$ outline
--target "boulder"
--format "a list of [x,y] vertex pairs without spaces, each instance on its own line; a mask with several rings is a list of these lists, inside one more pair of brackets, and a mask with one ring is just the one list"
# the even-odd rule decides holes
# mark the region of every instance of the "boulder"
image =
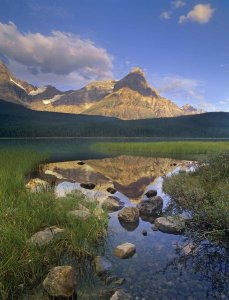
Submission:
[[163,199],[159,196],[154,196],[156,197],[152,197],[147,200],[145,200],[138,204],[137,207],[139,210],[141,215],[149,215],[147,216],[154,215],[160,213],[163,207]]
[[91,190],[95,188],[95,184],[91,183],[82,183],[81,182],[80,187]]
[[35,179],[31,179],[26,185],[26,188],[31,192],[36,193],[37,191],[37,193],[41,192],[46,191],[51,188],[51,186],[48,182],[43,180],[39,178],[33,178]]
[[108,191],[110,194],[114,194],[118,191],[116,189],[112,187],[108,187],[107,189],[107,193]]
[[117,290],[119,291],[116,291],[110,299],[111,300],[131,300],[133,299],[130,295],[126,293],[122,290]]
[[134,244],[130,243],[126,242],[128,243],[121,244],[123,245],[119,245],[115,248],[114,252],[115,256],[120,257],[118,258],[125,259],[131,257],[135,254],[136,250],[136,248]]
[[83,210],[72,210],[74,211],[70,211],[68,214],[68,216],[73,217],[84,220],[87,220],[91,215],[89,211]]
[[93,261],[94,267],[95,265],[95,270],[97,274],[97,275],[101,276],[99,275],[103,275],[108,272],[109,272],[112,267],[112,266],[111,262],[104,257],[100,256],[96,256]]
[[124,207],[124,203],[117,197],[113,196],[109,196],[103,201],[102,206],[103,208],[109,210],[107,211],[111,212],[117,211],[123,208]]
[[183,232],[185,228],[185,218],[184,218],[180,216],[170,216],[168,217],[160,217],[155,220],[155,226],[161,231],[167,233],[171,233],[178,234]]
[[75,273],[72,267],[70,266],[58,266],[53,268],[52,268],[43,282],[43,286],[47,293],[52,297],[63,297],[68,298],[72,296],[73,296],[76,286],[76,280]]
[[55,226],[52,226],[47,228],[42,231],[40,231],[34,234],[29,240],[30,243],[35,244],[39,246],[43,246],[48,244],[54,241],[54,239],[61,235],[60,234],[64,232],[64,229],[59,228]]
[[125,207],[118,213],[118,217],[120,221],[127,223],[135,223],[139,222],[139,212],[138,208],[134,207]]
[[157,196],[157,190],[150,190],[146,192],[145,195],[149,198],[156,196]]
[[125,222],[120,219],[119,218],[119,222],[122,227],[128,231],[134,231],[139,225],[139,219],[135,222]]

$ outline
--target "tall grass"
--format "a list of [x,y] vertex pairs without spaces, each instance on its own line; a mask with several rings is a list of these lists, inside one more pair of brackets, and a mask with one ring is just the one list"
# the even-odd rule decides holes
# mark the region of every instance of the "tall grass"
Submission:
[[[98,239],[104,232],[105,227],[107,223],[106,216],[100,220],[91,214],[91,217],[86,222],[72,218],[67,218],[67,212],[78,207],[78,204],[83,201],[82,196],[76,195],[63,199],[56,200],[52,191],[39,193],[29,193],[25,187],[25,175],[36,168],[42,157],[32,152],[14,152],[0,151],[0,299],[20,299],[20,292],[41,280],[48,268],[52,265],[57,263],[63,252],[72,253],[79,257],[83,257],[95,254],[97,250],[96,243]],[[28,240],[34,233],[45,228],[54,225],[65,229],[64,235],[52,244],[44,247],[39,247],[31,245]],[[89,209],[93,210],[93,206],[89,205]]]
[[200,225],[198,229],[202,229],[202,231],[211,233],[213,232],[218,233],[220,232],[228,236],[229,231],[229,152],[223,153],[212,156],[194,172],[186,173],[183,172],[177,175],[174,175],[165,179],[163,187],[166,193],[170,195],[174,201],[174,203],[186,210],[192,216],[194,223]]
[[122,143],[124,142],[104,143],[98,143],[91,146],[98,151],[108,154],[119,155],[125,154],[128,155],[157,156],[166,157],[170,157],[189,158],[187,159],[195,158],[198,156],[222,152],[229,151],[229,142],[222,142],[188,141],[170,141],[166,142],[130,142]]

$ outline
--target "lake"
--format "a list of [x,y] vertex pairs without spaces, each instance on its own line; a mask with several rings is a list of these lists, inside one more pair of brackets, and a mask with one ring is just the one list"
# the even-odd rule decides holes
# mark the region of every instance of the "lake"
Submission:
[[[228,270],[229,264],[227,251],[218,245],[212,244],[205,240],[195,246],[194,252],[190,252],[190,248],[193,242],[183,235],[168,234],[155,230],[153,218],[142,218],[135,228],[129,228],[120,223],[117,217],[118,212],[110,213],[107,238],[100,251],[112,264],[111,275],[125,280],[121,288],[132,295],[135,300],[202,299],[229,299],[229,283]],[[0,140],[0,148],[21,149],[32,149],[48,155],[48,159],[40,168],[40,176],[49,173],[58,174],[62,178],[56,182],[56,193],[76,188],[78,183],[92,182],[96,185],[95,190],[104,192],[109,187],[114,187],[117,191],[114,195],[124,202],[126,206],[135,206],[145,198],[146,190],[157,189],[157,194],[163,198],[163,211],[172,214],[169,195],[164,194],[162,187],[164,177],[182,170],[192,171],[196,164],[191,161],[169,158],[122,155],[105,155],[95,151],[91,146],[98,140],[90,139],[46,139],[44,140]],[[105,294],[115,288],[112,284],[106,284],[95,275],[92,267],[89,263],[85,263],[84,270],[79,271],[80,277],[78,284],[78,299],[110,299]],[[133,257],[123,260],[114,256],[113,251],[116,246],[126,242],[133,243],[136,247],[136,253]],[[39,299],[42,292],[39,288],[34,295],[30,294],[24,299]],[[148,233],[145,237],[142,233],[143,229]],[[63,258],[64,263],[70,258]],[[77,164],[82,160],[85,164]]]

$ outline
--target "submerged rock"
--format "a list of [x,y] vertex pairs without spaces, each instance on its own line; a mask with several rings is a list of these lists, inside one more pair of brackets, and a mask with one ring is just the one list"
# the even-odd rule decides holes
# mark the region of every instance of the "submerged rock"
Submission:
[[40,246],[46,245],[54,241],[54,239],[58,237],[60,234],[64,232],[64,229],[59,228],[55,226],[52,226],[47,228],[42,231],[40,231],[34,234],[29,240],[29,242],[37,245]]
[[116,291],[110,299],[111,300],[133,300],[133,299],[130,295],[126,293],[122,290],[117,290],[119,291]]
[[124,207],[124,203],[121,201],[120,200],[118,197],[114,196],[109,196],[103,201],[102,206],[105,210],[106,209],[111,212],[117,211],[123,208]]
[[95,268],[96,273],[100,276],[101,275],[102,275],[108,272],[112,267],[112,266],[111,262],[104,257],[100,256],[96,256],[94,260],[93,261]]
[[68,214],[68,216],[73,217],[75,217],[83,220],[87,220],[91,215],[89,211],[83,210],[72,210],[74,211],[70,211]]
[[124,207],[118,214],[118,216],[119,220],[125,223],[135,223],[139,222],[139,212],[138,208],[134,207]]
[[141,215],[149,215],[147,216],[158,214],[156,213],[160,213],[163,207],[163,199],[159,196],[154,196],[147,200],[145,200],[138,204],[137,207],[139,210]]
[[122,227],[128,231],[134,231],[139,225],[139,219],[135,222],[127,222],[123,221],[120,219],[119,218],[119,222]]
[[95,184],[91,183],[82,183],[81,182],[80,187],[91,190],[95,188]]
[[157,196],[157,190],[150,190],[146,192],[145,195],[149,198],[156,196]]
[[76,286],[76,278],[75,273],[72,267],[70,266],[58,266],[53,268],[52,268],[43,282],[43,286],[46,291],[50,296],[55,297],[63,297],[67,298],[73,296]]
[[142,233],[143,236],[147,236],[147,231],[145,230],[143,230]]
[[155,226],[161,231],[167,233],[174,233],[176,234],[181,233],[184,231],[185,227],[185,218],[184,218],[180,216],[171,216],[167,217],[160,217],[155,220]]
[[115,248],[114,252],[115,256],[119,257],[120,258],[125,259],[131,257],[135,254],[136,250],[136,248],[134,244],[130,243],[126,242],[128,243],[121,244],[123,245],[119,245]]
[[46,181],[39,178],[33,178],[35,179],[31,179],[26,185],[26,188],[31,192],[37,193],[40,192],[46,191],[51,188],[51,185]]

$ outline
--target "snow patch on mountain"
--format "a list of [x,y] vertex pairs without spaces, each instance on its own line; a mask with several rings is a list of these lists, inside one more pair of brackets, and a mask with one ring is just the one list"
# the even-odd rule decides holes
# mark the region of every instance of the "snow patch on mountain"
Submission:
[[47,105],[56,101],[60,99],[63,95],[55,95],[54,97],[49,99],[43,100],[43,102],[46,106]]
[[45,85],[44,87],[40,87],[35,90],[30,91],[29,94],[30,95],[34,95],[32,96],[40,94],[46,91],[47,87]]
[[15,81],[10,77],[10,81],[14,83],[16,85],[22,89],[26,91],[24,87],[22,85]]

